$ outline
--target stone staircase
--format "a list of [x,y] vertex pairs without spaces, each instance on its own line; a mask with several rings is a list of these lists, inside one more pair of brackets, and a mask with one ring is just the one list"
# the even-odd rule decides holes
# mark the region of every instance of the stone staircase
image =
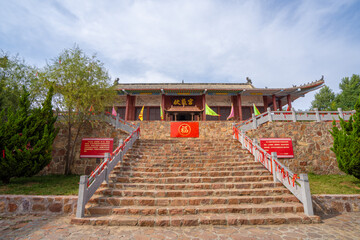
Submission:
[[139,139],[125,157],[123,164],[116,167],[113,172],[109,184],[103,184],[86,206],[86,218],[73,218],[71,223],[78,224],[135,226],[182,226],[215,225],[270,224],[295,223],[315,223],[321,220],[316,216],[306,216],[303,212],[303,205],[280,183],[273,183],[271,174],[259,163],[254,161],[253,157],[241,148],[240,144],[234,140],[176,139],[153,140],[147,139]]

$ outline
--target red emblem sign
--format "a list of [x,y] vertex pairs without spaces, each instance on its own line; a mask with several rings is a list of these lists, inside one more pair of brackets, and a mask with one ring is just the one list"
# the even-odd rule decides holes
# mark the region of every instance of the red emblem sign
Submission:
[[104,157],[104,153],[111,153],[113,150],[113,138],[83,138],[82,141],[80,155],[81,158],[100,158]]
[[171,133],[170,136],[175,138],[175,137],[194,138],[198,138],[199,136],[199,123],[197,122],[171,122],[170,125],[171,129]]
[[278,158],[293,158],[294,156],[292,143],[292,139],[290,138],[260,138],[260,145],[264,150],[270,154],[272,153],[270,152],[276,152]]

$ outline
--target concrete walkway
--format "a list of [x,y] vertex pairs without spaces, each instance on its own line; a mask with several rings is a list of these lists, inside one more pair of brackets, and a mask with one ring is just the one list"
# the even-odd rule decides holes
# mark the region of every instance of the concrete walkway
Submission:
[[360,239],[360,212],[355,213],[350,213],[334,216],[328,216],[323,218],[323,223],[307,225],[281,225],[243,226],[233,226],[229,227],[219,226],[180,227],[158,228],[134,227],[124,227],[84,226],[70,225],[70,216],[48,216],[44,217],[31,215],[21,216],[7,216],[0,217],[0,239],[74,239],[78,240],[83,239],[137,239],[141,240],[154,239],[258,239],[350,239],[348,240]]

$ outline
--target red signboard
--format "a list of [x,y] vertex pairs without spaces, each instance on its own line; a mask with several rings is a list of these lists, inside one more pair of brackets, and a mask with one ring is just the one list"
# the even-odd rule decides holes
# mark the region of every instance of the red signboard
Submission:
[[260,145],[264,150],[270,154],[272,153],[270,152],[276,152],[278,158],[293,158],[294,156],[292,143],[292,139],[290,138],[260,138]]
[[197,122],[171,122],[170,126],[171,128],[171,132],[170,136],[174,138],[176,137],[191,138],[198,138],[199,136],[199,123]]
[[104,157],[104,153],[111,153],[113,150],[113,138],[83,138],[82,141],[80,155],[81,158],[100,158]]

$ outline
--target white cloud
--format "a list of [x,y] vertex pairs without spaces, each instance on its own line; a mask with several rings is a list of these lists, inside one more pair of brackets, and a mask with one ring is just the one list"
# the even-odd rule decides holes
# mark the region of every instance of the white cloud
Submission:
[[[4,37],[0,37],[1,46],[10,46],[26,58],[39,62],[56,56],[62,49],[70,47],[76,42],[89,54],[97,52],[99,57],[105,64],[113,78],[117,77],[126,82],[154,82],[179,81],[183,79],[187,82],[243,82],[248,75],[256,87],[289,87],[318,79],[324,74],[327,85],[336,90],[341,78],[359,72],[360,61],[356,53],[360,52],[360,46],[357,40],[360,32],[351,28],[354,23],[343,17],[356,1],[231,1],[119,1],[73,1],[67,0],[62,2],[24,1],[12,1],[0,3],[0,16],[0,32]],[[295,107],[307,108],[312,98],[312,96],[299,100]],[[17,45],[11,45],[7,39],[17,39]]]
[[158,72],[157,72],[148,71],[143,74],[138,76],[130,75],[126,75],[122,78],[120,78],[120,82],[123,83],[174,83],[178,82],[177,80],[169,77]]

